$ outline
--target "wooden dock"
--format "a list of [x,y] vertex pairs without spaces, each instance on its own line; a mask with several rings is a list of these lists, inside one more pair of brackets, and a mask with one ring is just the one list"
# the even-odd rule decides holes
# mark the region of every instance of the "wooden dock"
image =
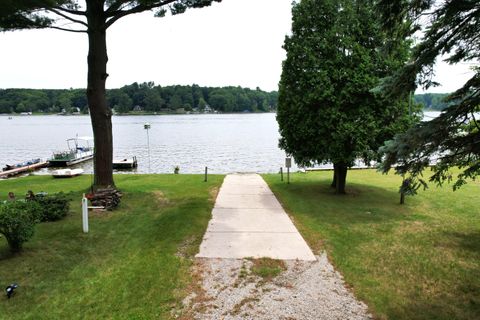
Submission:
[[114,169],[132,169],[137,167],[137,160],[135,155],[133,158],[118,159],[114,159],[112,164]]
[[0,171],[0,178],[8,178],[17,175],[27,172],[33,171],[47,166],[49,162],[43,161],[45,162],[41,162],[26,166],[13,169],[5,171]]

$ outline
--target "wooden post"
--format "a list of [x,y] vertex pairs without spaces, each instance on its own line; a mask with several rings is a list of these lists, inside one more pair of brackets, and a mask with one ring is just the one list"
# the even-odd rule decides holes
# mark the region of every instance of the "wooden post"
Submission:
[[207,179],[208,171],[208,167],[205,167],[205,173],[204,182],[207,182],[208,178]]
[[281,181],[283,182],[284,181],[283,174],[283,167],[280,167]]

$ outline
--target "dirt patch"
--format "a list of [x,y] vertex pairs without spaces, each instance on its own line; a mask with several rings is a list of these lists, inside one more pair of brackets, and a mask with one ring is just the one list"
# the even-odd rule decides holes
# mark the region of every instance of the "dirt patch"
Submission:
[[175,254],[175,256],[183,258],[192,258],[196,251],[198,251],[198,246],[194,244],[198,243],[198,238],[195,236],[191,236],[185,240],[178,246],[177,251]]
[[[313,262],[299,261],[281,261],[269,259],[197,259],[194,273],[200,288],[196,290],[196,297],[184,300],[186,306],[184,316],[188,315],[188,319],[262,319],[295,319],[299,320],[308,319],[371,319],[365,304],[356,300],[351,291],[347,289],[340,274],[335,271],[324,253]],[[268,276],[264,278],[258,268],[265,268],[269,270],[281,270],[273,272],[265,272]]]
[[219,187],[213,187],[209,189],[209,198],[212,202],[216,202],[215,201],[219,192]]
[[161,206],[165,206],[169,204],[170,202],[170,200],[165,196],[163,192],[159,190],[156,190],[151,193],[154,195],[154,199],[156,200],[157,204],[159,204]]

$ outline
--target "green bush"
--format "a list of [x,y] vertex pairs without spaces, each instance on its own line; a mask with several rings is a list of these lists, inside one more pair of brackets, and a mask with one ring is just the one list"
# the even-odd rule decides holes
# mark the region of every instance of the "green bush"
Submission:
[[35,200],[40,206],[40,221],[44,222],[47,221],[54,221],[59,220],[65,217],[69,211],[70,207],[70,203],[68,198],[62,193],[60,193],[52,196],[48,196],[36,197]]
[[34,227],[39,221],[39,205],[34,202],[12,201],[0,205],[0,233],[5,237],[12,252],[17,252],[21,250],[23,243],[29,240],[34,235]]

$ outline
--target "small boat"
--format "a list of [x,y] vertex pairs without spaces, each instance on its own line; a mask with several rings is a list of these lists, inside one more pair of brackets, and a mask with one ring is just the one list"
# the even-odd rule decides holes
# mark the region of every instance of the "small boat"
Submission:
[[135,156],[132,158],[126,159],[128,158],[122,159],[114,159],[113,162],[113,168],[116,169],[132,169],[137,167],[137,160]]
[[78,176],[84,173],[84,170],[82,169],[61,169],[53,171],[52,176],[55,178],[69,178],[73,177]]
[[12,165],[8,165],[8,163],[0,172],[0,178],[6,178],[24,173],[27,173],[47,166],[49,164],[45,161],[40,160],[42,159],[33,159],[28,161]]
[[39,159],[33,159],[20,163],[19,163],[12,165],[7,164],[4,168],[1,169],[4,171],[8,171],[19,168],[30,166],[35,164],[40,163],[41,159],[37,158]]
[[67,140],[68,151],[54,152],[53,157],[49,161],[50,166],[57,167],[63,167],[68,166],[82,162],[93,158],[93,137],[75,137]]

